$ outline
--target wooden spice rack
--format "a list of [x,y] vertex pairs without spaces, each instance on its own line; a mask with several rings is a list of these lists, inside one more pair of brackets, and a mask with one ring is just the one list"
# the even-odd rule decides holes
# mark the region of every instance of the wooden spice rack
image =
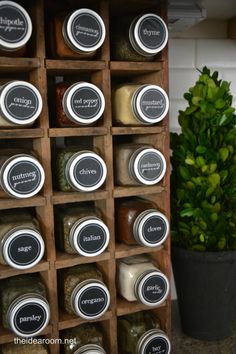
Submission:
[[[129,303],[117,296],[115,278],[117,260],[125,256],[148,253],[170,280],[170,241],[169,237],[162,247],[152,248],[138,246],[132,247],[115,242],[115,204],[117,198],[141,196],[156,203],[161,211],[170,219],[169,200],[170,189],[169,178],[169,140],[168,115],[159,125],[139,127],[122,127],[112,125],[111,90],[116,81],[148,83],[158,84],[168,92],[168,48],[164,49],[155,62],[123,62],[111,60],[110,50],[109,25],[113,17],[124,16],[124,10],[134,15],[141,12],[154,12],[166,19],[167,1],[147,0],[118,1],[110,0],[83,1],[69,0],[65,2],[36,0],[24,0],[19,1],[31,15],[34,29],[26,57],[16,58],[0,57],[0,76],[18,79],[24,78],[36,86],[43,97],[43,110],[35,127],[27,129],[7,130],[0,130],[0,148],[7,145],[22,146],[27,142],[37,153],[46,173],[46,179],[43,189],[37,196],[24,200],[9,198],[4,194],[0,194],[0,210],[27,207],[34,208],[41,226],[46,248],[45,256],[41,262],[33,268],[25,271],[16,270],[6,266],[0,266],[0,279],[25,273],[39,272],[47,287],[51,313],[50,323],[41,335],[46,338],[55,339],[60,338],[60,331],[87,322],[80,318],[67,315],[58,306],[57,276],[60,269],[84,263],[95,262],[103,274],[111,295],[110,309],[95,322],[100,322],[104,330],[106,352],[112,354],[118,354],[117,343],[117,316],[150,309],[140,303]],[[103,212],[103,219],[109,228],[111,237],[108,249],[102,254],[93,258],[66,255],[55,248],[54,213],[58,204],[79,203],[92,200]],[[50,15],[62,10],[64,5],[68,11],[81,7],[91,8],[98,12],[104,20],[107,32],[105,41],[96,58],[92,60],[60,60],[52,57],[50,51],[50,41],[48,27],[50,20]],[[107,165],[108,173],[105,184],[97,191],[89,193],[78,192],[66,193],[56,191],[53,186],[53,171],[51,163],[51,151],[58,138],[75,139],[90,138],[94,147],[98,148]],[[97,127],[59,128],[54,125],[51,116],[51,94],[50,82],[57,76],[68,76],[78,78],[85,73],[104,93],[106,104],[105,111]],[[156,186],[119,187],[114,185],[113,164],[113,147],[125,140],[151,144],[163,153],[167,162],[167,171],[163,180]],[[170,336],[170,296],[163,305],[151,310],[160,318],[163,330]],[[0,327],[0,344],[13,341],[14,334]],[[55,354],[60,352],[60,344],[50,344],[50,353]]]

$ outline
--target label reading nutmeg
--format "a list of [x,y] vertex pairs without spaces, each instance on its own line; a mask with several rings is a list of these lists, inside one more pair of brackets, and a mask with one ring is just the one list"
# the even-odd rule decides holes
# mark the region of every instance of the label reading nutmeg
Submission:
[[92,14],[84,12],[77,15],[73,20],[71,26],[71,30],[73,38],[78,45],[85,48],[91,48],[91,49],[99,43],[102,37],[102,27],[98,19]]
[[167,35],[166,30],[164,26],[162,21],[158,19],[158,17],[150,15],[143,18],[143,19],[140,23],[138,29],[138,33],[139,39],[141,42],[147,49],[156,50],[162,46],[165,41]]
[[41,173],[37,165],[32,162],[28,161],[20,161],[13,164],[13,165],[10,169],[7,177],[8,183],[12,191],[13,191],[19,194],[26,195],[34,192],[39,186],[41,182],[42,178]]
[[157,337],[152,339],[148,341],[147,342],[142,353],[143,354],[168,354],[169,352],[169,345],[166,339],[163,337],[157,335]]
[[15,6],[11,4],[7,4],[1,5],[0,3],[0,39],[5,42],[7,43],[16,44],[24,39],[27,34],[28,30],[28,23],[26,18],[24,14],[20,9]]
[[37,332],[44,326],[46,321],[47,321],[47,314],[45,308],[41,305],[37,303],[31,302],[21,306],[20,307],[16,312],[14,318],[14,326],[18,332],[22,333],[24,335],[28,335],[32,334],[32,335]]
[[167,289],[167,284],[165,279],[160,275],[150,275],[144,282],[142,288],[142,295],[145,300],[150,303],[157,303],[161,301],[164,297],[166,295]]

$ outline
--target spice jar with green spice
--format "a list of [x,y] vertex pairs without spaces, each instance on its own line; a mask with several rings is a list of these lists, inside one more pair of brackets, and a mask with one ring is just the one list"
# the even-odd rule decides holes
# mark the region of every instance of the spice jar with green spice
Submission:
[[1,354],[47,354],[49,353],[48,349],[44,344],[32,343],[33,344],[29,343],[24,344],[18,343],[12,342],[14,343],[10,343],[4,344],[0,347],[0,350]]
[[2,211],[0,215],[0,264],[7,265],[17,269],[27,269],[36,265],[43,257],[45,247],[43,239],[41,235],[38,220],[26,210],[15,210],[14,212]]
[[59,249],[69,254],[79,254],[87,257],[91,257],[99,255],[106,249],[109,242],[109,230],[101,218],[101,211],[89,205],[83,205],[59,210],[56,214],[56,224],[58,239],[58,245]]
[[[77,354],[81,353],[86,354],[93,353],[100,354],[104,354],[106,353],[103,347],[104,342],[103,338],[103,334],[98,324],[85,323],[75,327],[64,330],[61,335],[61,336],[64,341],[64,354],[72,354],[76,353]],[[69,345],[68,343],[69,340]]]
[[157,123],[161,121],[166,115],[168,111],[169,107],[169,102],[168,97],[166,93],[162,88],[157,85],[127,83],[113,89],[112,96],[113,119],[115,123],[123,125],[134,126],[149,125]]
[[46,288],[38,274],[29,274],[25,275],[21,275],[8,278],[0,282],[0,299],[2,323],[3,327],[12,330],[16,335],[26,337],[32,337],[41,333],[48,323],[50,318],[50,310],[48,302],[46,298],[47,297]]
[[110,303],[110,294],[108,289],[103,280],[103,276],[95,264],[83,264],[81,265],[61,270],[58,278],[59,290],[62,295],[61,300],[61,306],[69,315],[76,315],[88,320],[92,320],[101,317],[107,310]]
[[124,316],[118,317],[118,346],[120,353],[125,354],[170,354],[171,350],[171,346],[170,341],[167,335],[160,328],[160,321],[151,313],[148,311],[143,312],[139,312],[131,314]]
[[128,17],[124,19],[119,18],[119,21],[114,21],[111,31],[111,51],[113,60],[138,61],[150,61],[154,60],[156,55],[166,46],[168,39],[168,32],[166,24],[160,16],[152,13],[147,13],[138,16]]
[[68,147],[58,151],[56,158],[56,174],[55,174],[57,185],[60,191],[66,192],[69,191],[75,191],[88,192],[93,191],[101,187],[106,179],[107,171],[106,165],[104,161],[98,154],[93,151],[84,148],[74,147]]

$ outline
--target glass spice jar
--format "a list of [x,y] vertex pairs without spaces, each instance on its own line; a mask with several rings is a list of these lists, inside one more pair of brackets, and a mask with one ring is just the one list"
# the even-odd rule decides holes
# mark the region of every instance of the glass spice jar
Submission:
[[110,303],[110,295],[108,289],[104,283],[102,274],[94,264],[84,264],[61,270],[58,280],[59,284],[59,291],[63,295],[61,299],[61,305],[68,314],[76,315],[88,320],[92,320],[101,317],[107,310]]
[[[85,323],[75,327],[62,331],[62,338],[66,344],[64,344],[64,354],[88,354],[92,353],[99,354],[106,354],[103,348],[103,336],[102,332],[100,328],[97,324]],[[66,343],[65,341],[66,338]]]
[[28,127],[33,125],[33,124],[39,116],[42,110],[42,98],[39,91],[35,86],[28,82],[24,81],[14,80],[15,81],[5,82],[0,87],[0,128],[11,128]]
[[166,170],[166,161],[162,153],[158,150],[154,148],[150,145],[146,145],[131,143],[129,144],[121,144],[116,146],[114,150],[116,158],[115,161],[115,180],[117,184],[122,186],[135,185],[153,185],[158,183],[164,177]]
[[39,162],[34,156],[34,152],[31,153],[31,155],[25,153],[26,150],[6,149],[2,149],[0,155],[0,184],[2,189],[9,195],[16,198],[22,199],[31,197],[35,195],[40,191],[43,186],[45,179],[45,174],[44,170],[42,166]]
[[77,191],[88,192],[93,191],[101,187],[105,180],[106,179],[107,171],[106,165],[104,161],[99,155],[92,151],[83,149],[78,147],[76,148],[69,147],[58,151],[56,162],[56,175],[57,183],[59,190],[64,192],[71,191]]
[[139,312],[119,317],[118,318],[118,344],[119,352],[123,354],[170,354],[171,350],[171,345],[170,341],[168,337],[160,328],[160,322],[153,314],[148,311],[143,312]]
[[117,266],[118,270],[117,276],[118,284],[118,293],[128,301],[138,301],[148,306],[157,306],[163,303],[167,297],[169,293],[169,282],[167,278],[152,262],[148,256],[144,255],[136,256],[128,257],[124,258],[119,261]]
[[8,278],[0,282],[0,300],[2,313],[1,314],[3,327],[12,330],[16,335],[26,337],[32,337],[41,333],[48,323],[50,318],[50,312],[49,305],[46,299],[46,289],[44,285],[37,274],[29,274],[25,275],[21,275]]
[[104,22],[97,12],[86,8],[80,8],[69,14],[67,13],[62,13],[55,16],[54,21],[54,41],[55,53],[58,57],[62,58],[87,59],[95,56],[97,49],[101,47],[105,39],[106,32]]
[[116,239],[129,245],[133,245],[138,244],[149,247],[157,247],[164,243],[169,233],[169,223],[166,217],[162,213],[157,210],[157,206],[153,202],[139,198],[132,198],[128,199],[122,199],[117,201],[116,206],[115,218],[116,222]]
[[71,85],[65,82],[63,82],[56,85],[56,104],[57,124],[62,127],[67,127],[79,125],[89,125],[95,123],[102,115],[104,111],[105,107],[105,101],[104,96],[101,90],[96,86],[90,83],[86,82],[78,82]]
[[135,126],[145,125],[149,125],[157,123],[161,121],[166,115],[168,111],[169,107],[169,102],[168,97],[166,93],[162,88],[157,85],[152,85],[144,84],[144,85],[128,83],[120,86],[114,89],[112,95],[113,116],[113,120],[118,124]]
[[32,32],[32,24],[31,19],[29,15],[25,9],[19,4],[15,2],[11,1],[1,1],[0,4],[0,55],[5,56],[20,56],[25,54],[26,46],[31,36]]
[[61,210],[56,214],[56,220],[59,249],[69,254],[78,254],[89,257],[97,256],[106,250],[110,237],[108,228],[101,219],[101,213],[97,210],[88,206],[84,206],[82,207],[73,207]]
[[0,350],[1,354],[44,354],[48,354],[49,352],[47,348],[47,347],[42,344],[34,343],[30,344],[32,343],[23,344],[19,343],[12,342],[14,343],[8,343],[1,346]]
[[27,269],[32,267],[39,263],[43,256],[45,247],[43,239],[40,233],[39,223],[36,218],[26,211],[18,210],[14,212],[2,211],[0,215],[0,264],[10,266],[17,269]]
[[119,20],[118,22],[114,21],[114,24],[111,30],[111,48],[113,60],[138,61],[150,61],[154,60],[156,55],[166,46],[168,39],[168,30],[166,25],[162,18],[155,14],[151,13],[145,13],[134,18],[128,17]]

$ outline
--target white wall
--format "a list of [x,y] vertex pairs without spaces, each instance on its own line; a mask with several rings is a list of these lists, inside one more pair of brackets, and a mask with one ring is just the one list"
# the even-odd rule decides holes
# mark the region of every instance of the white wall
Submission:
[[[233,105],[236,107],[236,41],[227,39],[226,36],[226,27],[223,21],[210,21],[199,24],[196,28],[192,28],[188,32],[178,36],[179,38],[171,38],[169,41],[169,84],[170,106],[170,130],[178,132],[180,128],[178,124],[178,111],[187,107],[187,101],[183,99],[183,95],[195,82],[199,75],[197,68],[201,69],[206,65],[212,70],[218,70],[220,78],[231,82],[231,91],[234,97]],[[176,293],[173,278],[171,287],[172,293],[172,299],[176,299]]]

